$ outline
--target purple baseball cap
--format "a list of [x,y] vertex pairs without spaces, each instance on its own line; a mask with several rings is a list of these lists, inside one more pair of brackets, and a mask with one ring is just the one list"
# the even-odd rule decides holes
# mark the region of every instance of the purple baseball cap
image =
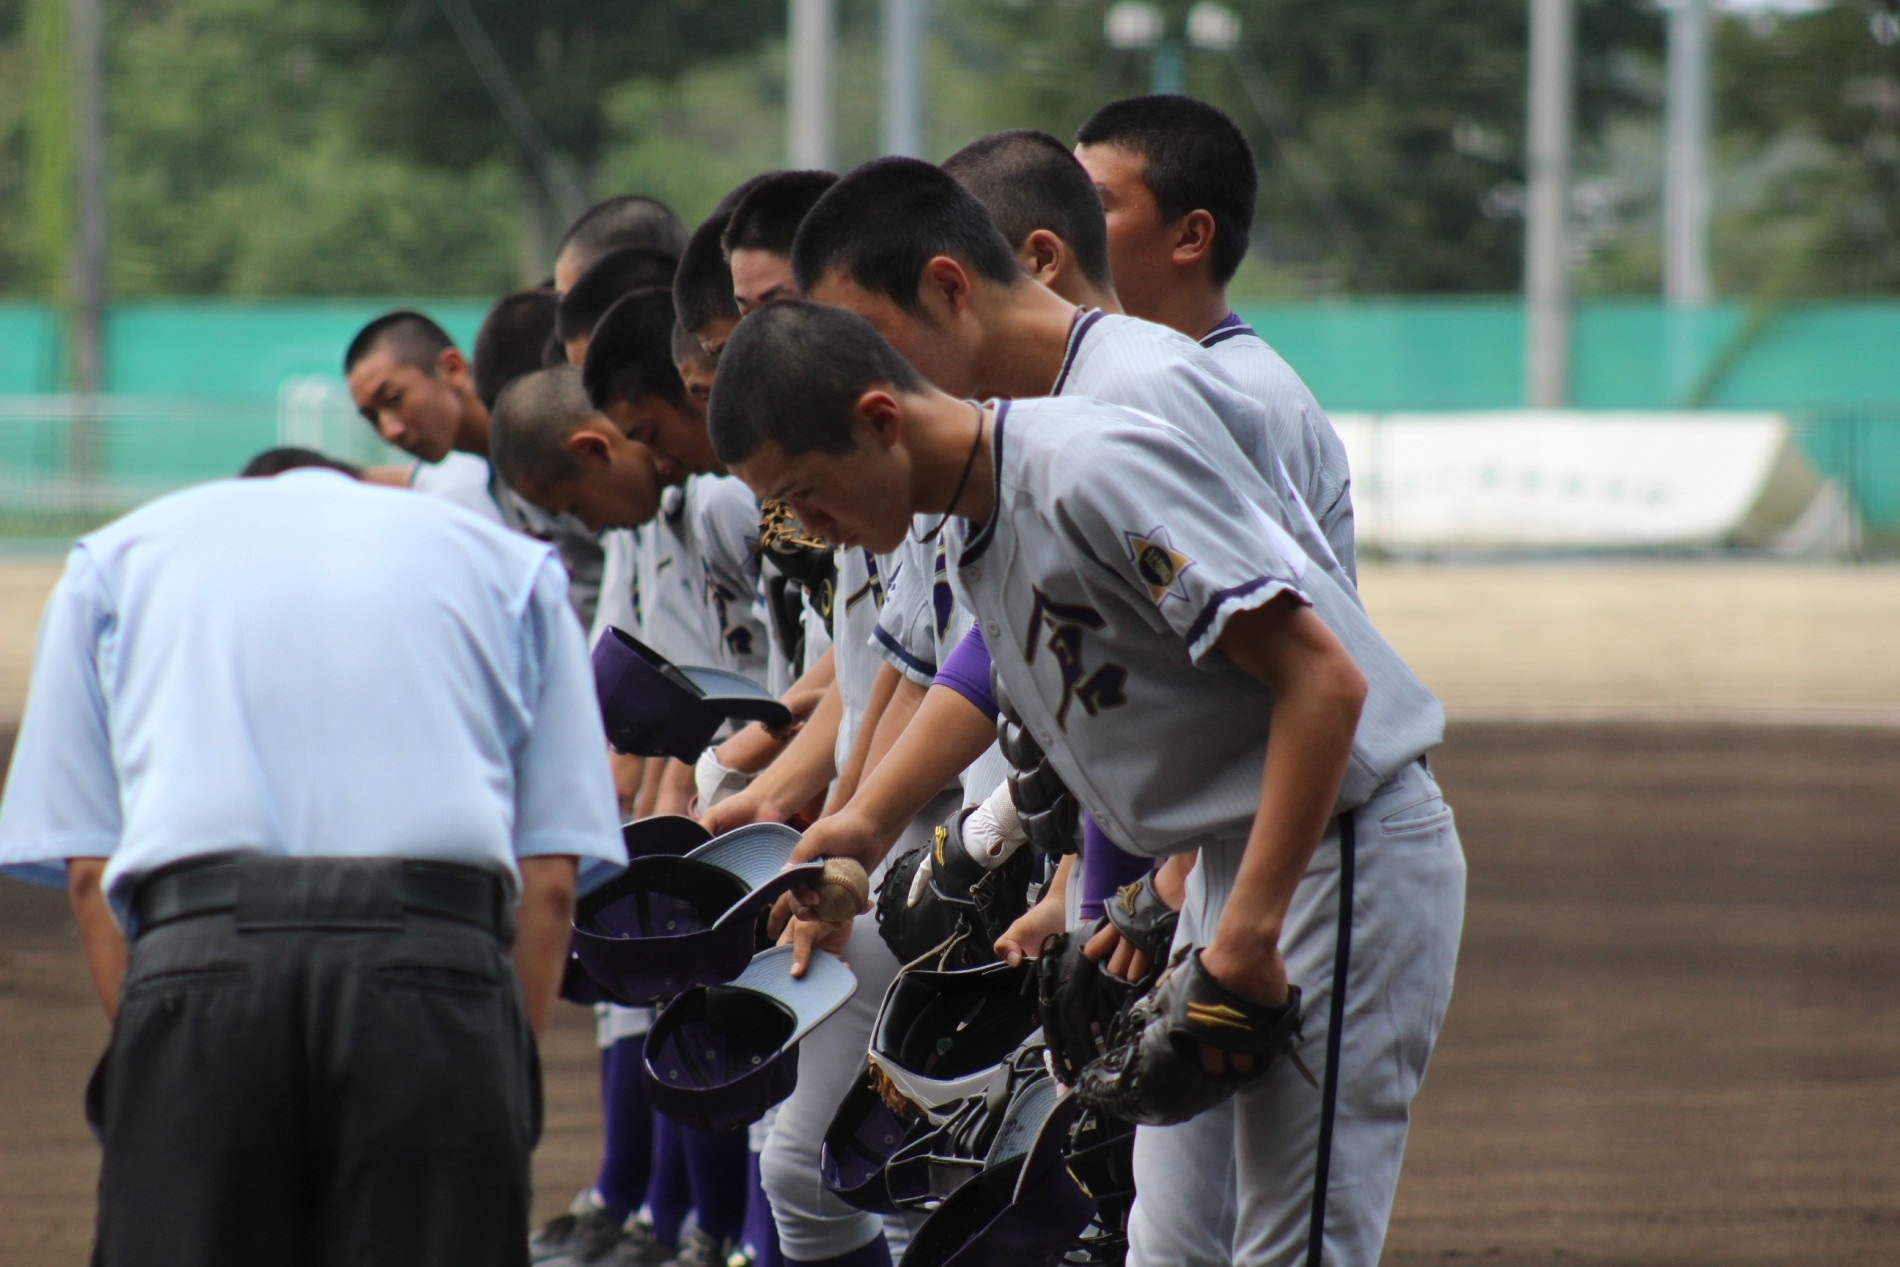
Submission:
[[821,1144],[820,1171],[827,1188],[853,1207],[874,1214],[896,1214],[901,1209],[886,1181],[886,1168],[892,1157],[915,1138],[936,1128],[921,1114],[907,1119],[893,1110],[880,1094],[866,1064],[836,1112]]
[[858,985],[854,974],[836,955],[814,950],[802,977],[791,976],[792,946],[779,946],[762,952],[731,983],[693,987],[662,1008],[646,1038],[642,1075],[653,1108],[700,1131],[726,1131],[752,1122],[792,1093],[797,1081],[797,1043],[851,998]]
[[[682,855],[710,840],[710,833],[696,821],[683,815],[657,815],[633,820],[623,825],[623,842],[629,859],[655,855]],[[576,952],[571,948],[560,990],[560,997],[579,1005],[612,1001],[587,973]],[[577,873],[576,892],[582,898],[625,873],[625,866],[602,859],[584,859]]]
[[574,946],[583,966],[611,1000],[634,1006],[669,998],[693,987],[729,982],[744,971],[758,949],[758,918],[780,895],[802,886],[816,886],[823,872],[823,862],[787,865],[801,834],[783,823],[758,823],[735,829],[680,856],[653,855],[634,859],[620,876],[601,885],[576,904]]
[[727,720],[758,721],[774,728],[790,724],[791,712],[760,685],[739,674],[711,667],[677,666],[617,627],[610,627],[593,649],[592,659],[596,688],[609,742],[617,750],[628,755],[673,757],[688,763],[695,762]]

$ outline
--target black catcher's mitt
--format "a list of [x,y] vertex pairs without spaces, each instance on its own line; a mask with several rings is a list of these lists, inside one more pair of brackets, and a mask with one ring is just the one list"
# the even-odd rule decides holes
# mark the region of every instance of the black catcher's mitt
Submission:
[[880,934],[901,964],[911,964],[928,957],[928,966],[942,970],[971,967],[995,961],[994,941],[1028,909],[1027,891],[1033,865],[1029,850],[1019,850],[998,867],[986,868],[972,856],[965,842],[965,827],[975,809],[963,809],[936,829],[931,847],[916,850],[891,865],[878,889],[876,908]]
[[[1277,1007],[1259,1004],[1230,992],[1204,970],[1198,950],[1174,961],[1152,992],[1132,1006],[1117,1025],[1111,1050],[1083,1070],[1075,1091],[1084,1106],[1139,1123],[1160,1126],[1183,1122],[1223,1101],[1259,1077],[1283,1054],[1293,1058],[1310,1082],[1311,1076],[1296,1052],[1302,1037],[1299,988],[1290,986],[1287,1004]],[[1229,1072],[1210,1077],[1202,1068],[1199,1049],[1202,1043],[1227,1053]],[[1233,1054],[1250,1054],[1253,1068],[1245,1074],[1231,1071]]]
[[[1150,876],[1124,887],[1107,905],[1105,919],[1049,939],[1038,962],[1038,1002],[1053,1069],[1060,1082],[1075,1087],[1084,1067],[1111,1050],[1118,1018],[1153,988],[1168,960],[1178,916],[1156,893]],[[1087,943],[1107,924],[1113,924],[1122,937],[1146,955],[1147,971],[1131,982],[1108,972],[1105,961],[1092,961],[1082,952]]]

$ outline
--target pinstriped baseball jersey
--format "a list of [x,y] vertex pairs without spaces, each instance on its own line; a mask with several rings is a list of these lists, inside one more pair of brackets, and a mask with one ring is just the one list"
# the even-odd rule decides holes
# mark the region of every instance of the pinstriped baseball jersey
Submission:
[[997,507],[981,527],[954,519],[947,531],[957,594],[981,619],[997,672],[1067,785],[1115,841],[1132,852],[1158,857],[1247,836],[1257,809],[1272,697],[1262,685],[1216,652],[1215,645],[1233,613],[1260,607],[1284,592],[1311,606],[1351,654],[1370,685],[1337,808],[1362,804],[1386,779],[1442,740],[1443,709],[1372,626],[1349,586],[1307,557],[1294,537],[1261,508],[1273,501],[1257,474],[1166,422],[1099,402],[1061,398],[998,404],[992,437]]
[[882,660],[874,641],[874,629],[888,589],[902,571],[901,553],[879,555],[857,546],[836,551],[836,580],[832,616],[832,640],[836,676],[843,711],[835,751],[838,768],[842,771],[865,713],[876,672]]
[[1346,574],[1356,582],[1356,564],[1349,464],[1345,448],[1318,401],[1290,365],[1236,314],[1231,316],[1199,341],[1242,392],[1263,406],[1274,449],[1283,461],[1292,484],[1306,502]]

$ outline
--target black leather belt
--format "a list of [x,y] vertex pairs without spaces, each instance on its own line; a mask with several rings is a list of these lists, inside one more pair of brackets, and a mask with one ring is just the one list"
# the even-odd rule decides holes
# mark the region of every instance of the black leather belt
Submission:
[[[447,863],[404,861],[401,865],[401,902],[405,910],[453,919],[478,926],[505,940],[512,940],[512,920],[502,879],[493,873],[473,867]],[[167,922],[237,910],[239,891],[239,869],[236,860],[219,860],[162,871],[139,885],[133,905],[140,934]]]

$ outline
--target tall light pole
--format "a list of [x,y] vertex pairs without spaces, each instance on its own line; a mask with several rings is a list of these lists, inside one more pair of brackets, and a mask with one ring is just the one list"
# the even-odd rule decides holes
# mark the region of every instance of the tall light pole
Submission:
[[1530,39],[1528,189],[1524,285],[1526,316],[1526,404],[1535,407],[1560,407],[1568,401],[1570,337],[1567,214],[1573,107],[1574,0],[1530,0]]
[[923,108],[923,45],[925,0],[882,0],[881,17],[883,95],[880,144],[884,154],[924,157],[925,146]]
[[833,167],[833,86],[836,27],[836,0],[789,0],[788,153],[790,166],[801,169],[827,169]]
[[1666,142],[1664,271],[1666,300],[1673,308],[1706,306],[1713,296],[1709,267],[1709,223],[1711,211],[1710,116],[1711,15],[1708,0],[1669,0],[1665,120]]
[[68,12],[73,109],[76,192],[76,220],[71,267],[72,325],[72,386],[80,395],[94,395],[104,388],[104,321],[107,290],[106,267],[107,237],[107,168],[105,102],[105,32],[102,0],[70,0]]

